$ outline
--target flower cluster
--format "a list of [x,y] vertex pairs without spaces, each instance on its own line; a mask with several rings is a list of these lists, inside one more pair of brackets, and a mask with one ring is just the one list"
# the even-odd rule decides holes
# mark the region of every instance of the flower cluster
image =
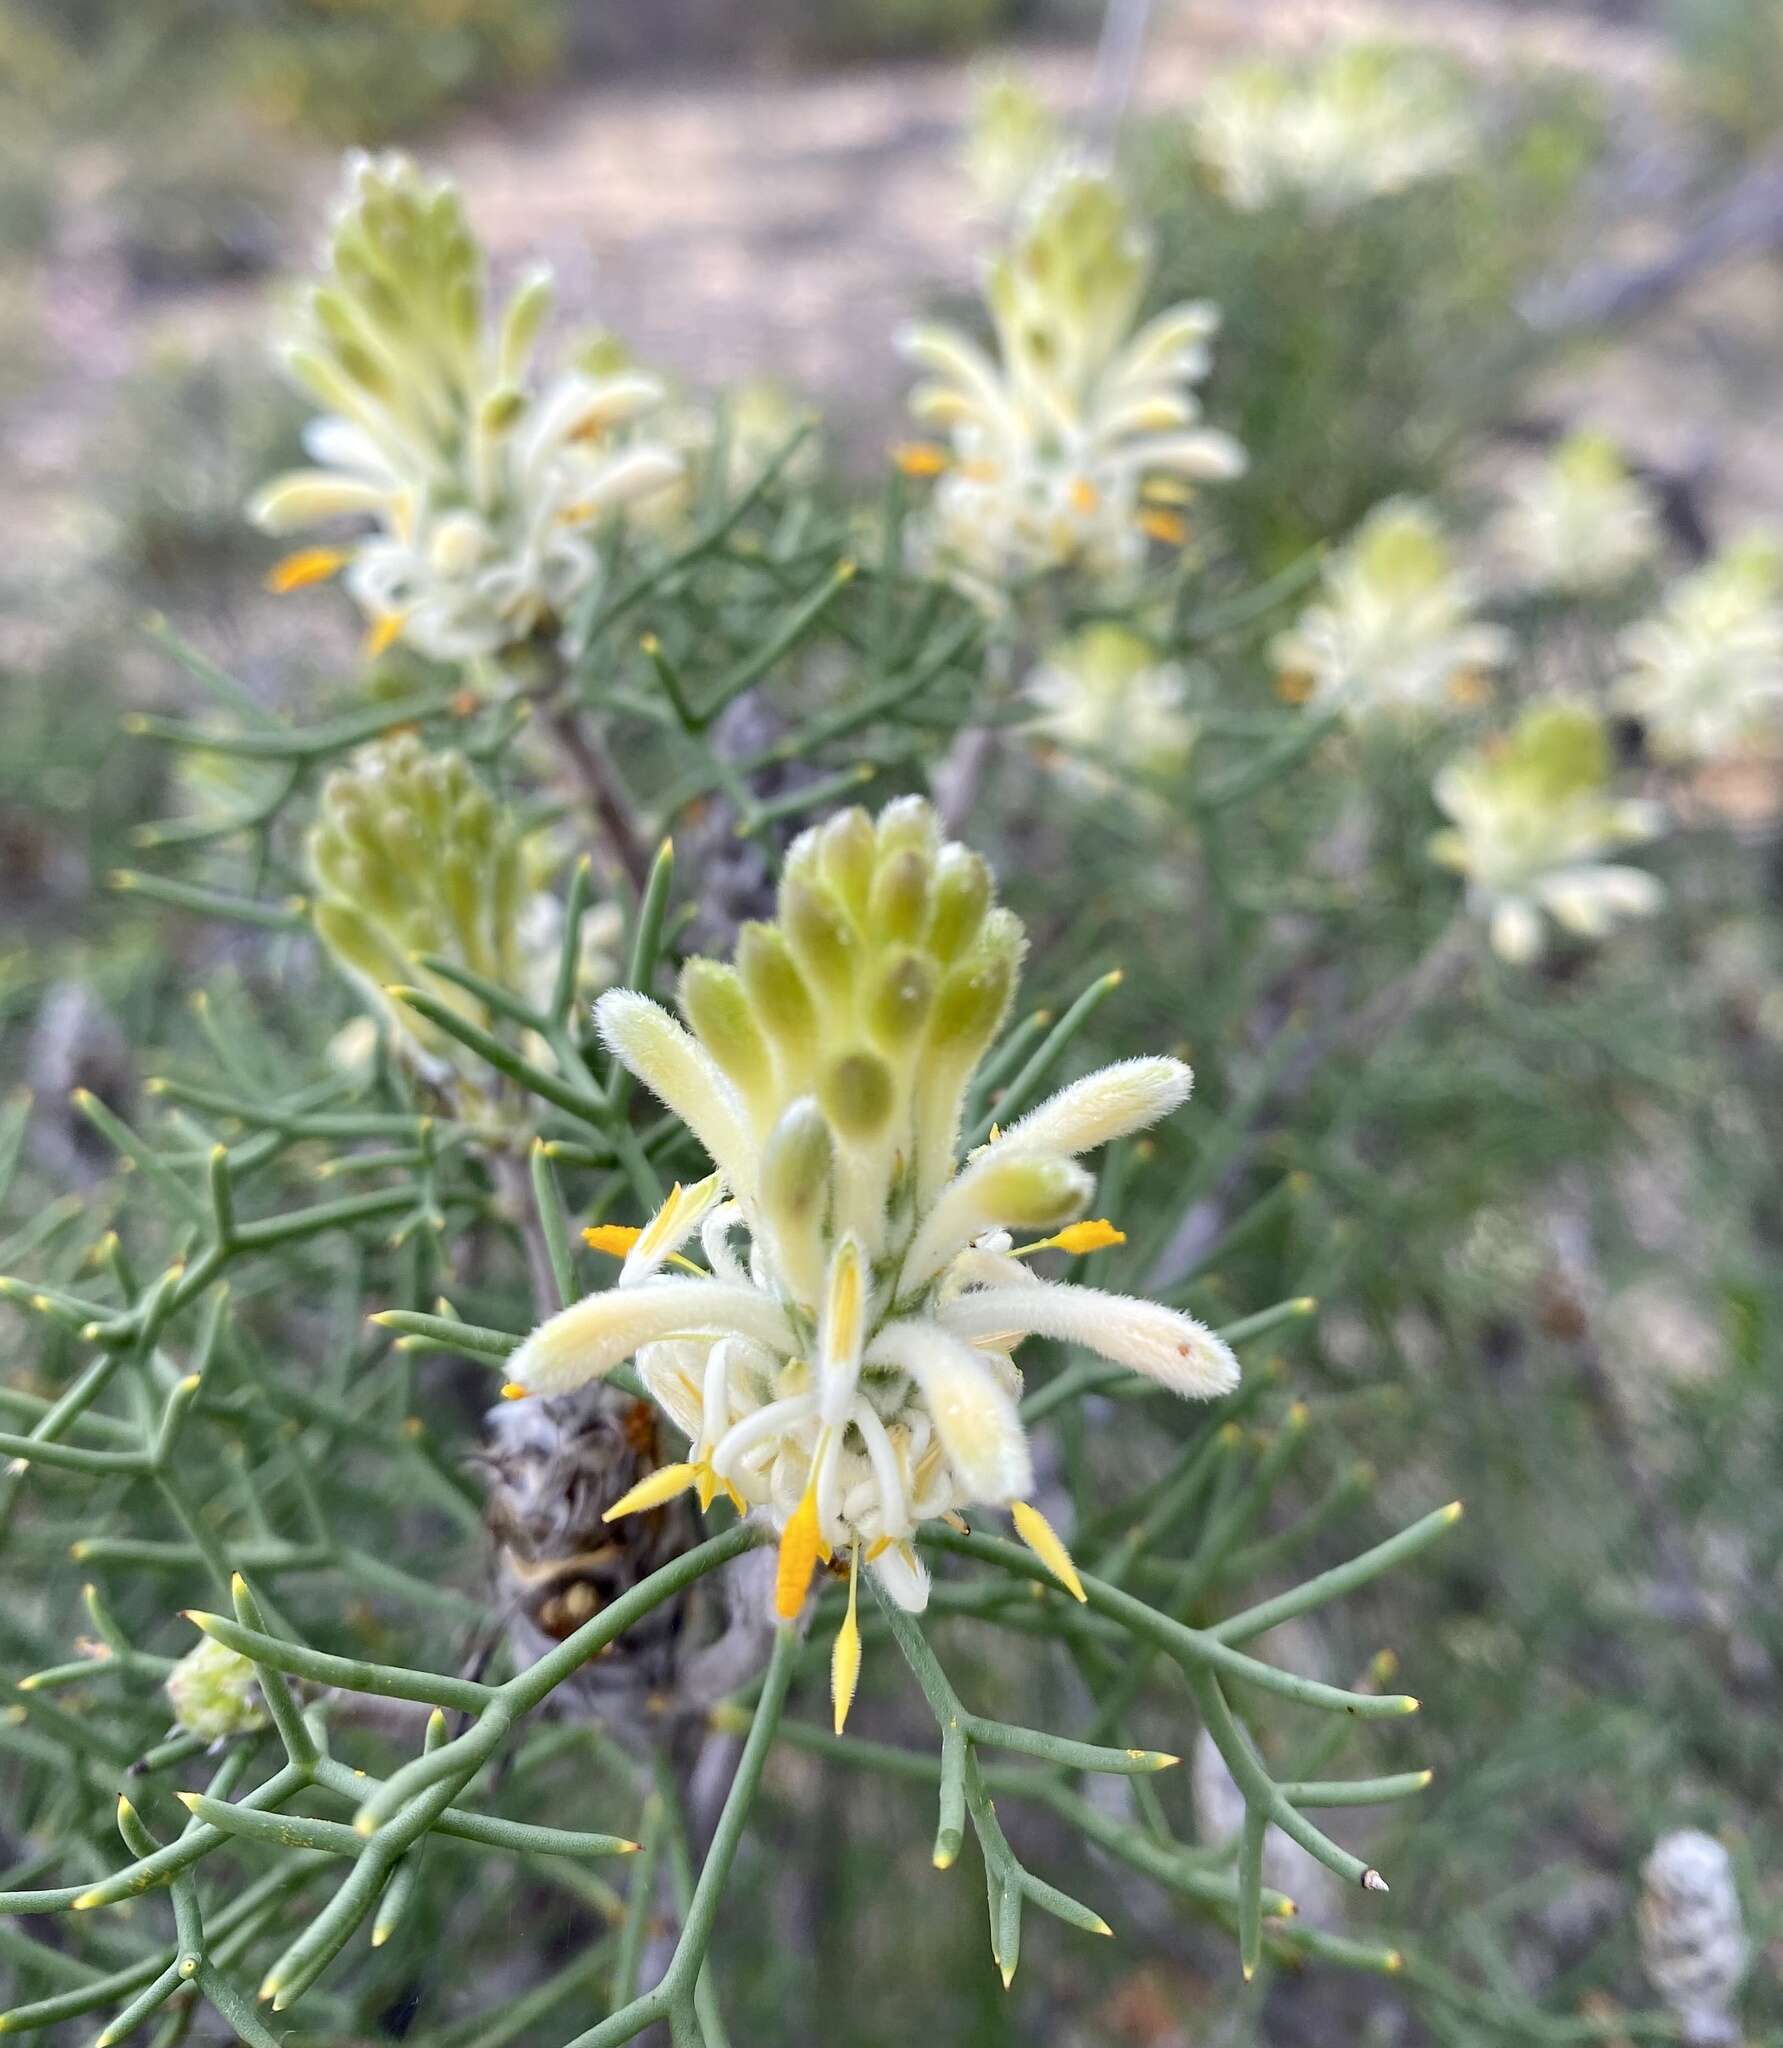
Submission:
[[1030,731],[1055,748],[1059,776],[1089,795],[1107,795],[1122,770],[1140,769],[1157,776],[1181,767],[1194,744],[1196,723],[1185,708],[1186,678],[1180,665],[1160,660],[1149,639],[1127,626],[1099,621],[1057,645],[1026,681],[1025,694],[1040,714]]
[[1694,761],[1734,752],[1765,735],[1783,733],[1783,550],[1769,537],[1755,536],[1734,545],[1671,588],[1659,612],[1627,629],[1620,647],[1628,666],[1613,691],[1619,708],[1643,720],[1652,750],[1665,758]]
[[1502,664],[1510,650],[1504,629],[1474,617],[1478,593],[1473,579],[1458,565],[1445,532],[1432,510],[1417,499],[1396,498],[1377,506],[1324,568],[1322,595],[1289,631],[1277,637],[1271,654],[1289,692],[1360,724],[1380,716],[1402,720],[1430,716],[1476,692],[1482,672]]
[[1569,594],[1584,594],[1616,589],[1654,558],[1660,546],[1659,523],[1650,497],[1631,475],[1617,445],[1601,433],[1585,430],[1567,436],[1548,457],[1512,482],[1497,528],[1498,543],[1524,583]]
[[207,1637],[175,1662],[164,1683],[177,1728],[212,1744],[265,1726],[267,1718],[254,1666],[244,1655]]
[[1196,150],[1233,207],[1252,212],[1289,197],[1326,216],[1460,168],[1474,154],[1478,139],[1448,69],[1423,54],[1386,44],[1359,42],[1340,46],[1302,70],[1263,61],[1236,68],[1210,86],[1195,112]]
[[667,448],[617,433],[660,400],[658,383],[634,371],[602,377],[571,368],[541,385],[532,374],[533,351],[552,299],[548,273],[533,272],[491,326],[480,254],[453,184],[427,181],[405,157],[352,155],[321,281],[310,292],[286,361],[295,380],[327,410],[305,432],[314,467],[277,477],[254,498],[252,517],[278,535],[342,518],[371,520],[372,531],[343,545],[303,548],[273,570],[274,589],[293,590],[345,570],[348,589],[369,617],[374,653],[400,639],[424,655],[447,663],[491,656],[536,636],[559,634],[570,607],[594,585],[601,566],[592,530],[606,512],[672,484],[681,465]]
[[1527,962],[1542,950],[1543,913],[1576,936],[1599,938],[1620,920],[1651,913],[1661,900],[1660,884],[1644,870],[1603,859],[1608,852],[1652,836],[1661,823],[1654,805],[1612,794],[1610,746],[1602,721],[1588,706],[1552,698],[1528,708],[1510,731],[1452,761],[1435,779],[1435,798],[1454,824],[1432,839],[1432,856],[1466,876],[1470,906],[1488,921],[1492,947],[1509,962]]
[[1133,332],[1149,268],[1149,243],[1110,176],[1080,163],[1065,163],[1034,189],[1012,241],[991,267],[984,292],[998,342],[996,359],[955,327],[926,322],[905,330],[902,350],[929,375],[910,395],[913,413],[948,438],[901,451],[907,469],[940,477],[929,510],[927,545],[937,564],[987,601],[997,602],[1012,582],[1073,566],[1101,576],[1131,569],[1142,559],[1147,536],[1175,545],[1187,537],[1180,509],[1195,479],[1232,477],[1243,468],[1243,452],[1229,436],[1203,426],[1191,386],[1206,374],[1217,314],[1205,303],[1178,304]]
[[999,68],[982,73],[975,90],[964,152],[965,170],[985,210],[998,216],[1010,213],[1064,148],[1059,126],[1031,85],[1015,69]]
[[453,1066],[456,1042],[386,994],[391,983],[412,983],[479,1024],[487,1023],[482,1004],[462,987],[419,965],[422,956],[433,955],[509,989],[521,988],[525,969],[520,945],[527,877],[520,832],[458,752],[426,750],[411,733],[366,748],[327,778],[308,844],[314,927],[336,962],[355,980],[424,1074],[441,1079]]
[[[858,1652],[853,1589],[864,1561],[899,1606],[921,1610],[929,1582],[912,1540],[922,1523],[973,1505],[1012,1506],[1018,1530],[1073,1591],[1077,1577],[1058,1539],[1025,1499],[1033,1481],[1012,1351],[1030,1333],[1075,1342],[1190,1397],[1222,1393],[1238,1376],[1229,1348],[1195,1321],[1157,1304],[1039,1278],[1025,1261],[1050,1246],[1079,1252],[1121,1240],[1106,1222],[1077,1223],[1094,1189],[1079,1155],[1150,1124],[1187,1096],[1189,1070],[1168,1057],[1131,1059],[1079,1080],[960,1160],[967,1084],[1012,1000],[1024,938],[978,855],[943,840],[927,803],[905,798],[877,818],[849,809],[798,840],[787,859],[776,921],[744,927],[733,964],[691,960],[679,986],[684,1025],[639,992],[611,991],[596,1005],[599,1030],[615,1056],[681,1118],[715,1163],[708,1179],[675,1190],[644,1229],[597,1228],[590,1241],[624,1259],[617,1285],[574,1304],[535,1330],[510,1362],[514,1394],[562,1394],[635,1356],[645,1385],[691,1442],[686,1461],[662,1468],[609,1510],[616,1517],[696,1488],[703,1507],[721,1492],[780,1531],[776,1609],[797,1616],[819,1557],[846,1558],[852,1592],[836,1665],[837,1715],[845,1713]],[[697,1239],[705,1265],[682,1254]]]

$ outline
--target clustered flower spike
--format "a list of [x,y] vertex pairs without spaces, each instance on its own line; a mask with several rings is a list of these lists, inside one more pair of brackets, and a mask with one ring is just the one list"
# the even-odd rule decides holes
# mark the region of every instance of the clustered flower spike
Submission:
[[1473,699],[1486,672],[1507,660],[1511,643],[1504,629],[1473,617],[1478,595],[1474,582],[1456,563],[1450,542],[1434,512],[1420,501],[1402,496],[1376,507],[1324,568],[1322,596],[1272,645],[1272,658],[1293,693],[1356,722],[1420,719]]
[[1672,760],[1700,761],[1732,753],[1761,740],[1783,738],[1783,546],[1770,536],[1756,535],[1735,544],[1672,587],[1658,613],[1626,630],[1620,649],[1629,666],[1613,689],[1617,707],[1643,720],[1653,751]]
[[[539,1326],[510,1361],[513,1393],[561,1394],[635,1356],[645,1385],[691,1442],[686,1461],[660,1469],[608,1511],[621,1516],[695,1487],[704,1506],[721,1490],[781,1532],[775,1606],[784,1620],[800,1613],[818,1557],[847,1558],[852,1593],[835,1666],[840,1721],[860,1651],[853,1590],[863,1561],[893,1600],[915,1612],[927,1603],[928,1577],[911,1539],[922,1523],[974,1505],[1012,1506],[1018,1530],[1068,1586],[1082,1594],[1064,1547],[1025,1499],[1033,1481],[1012,1352],[1029,1333],[1075,1342],[1189,1396],[1214,1396],[1236,1384],[1237,1363],[1222,1341],[1191,1319],[1154,1303],[1039,1278],[1023,1261],[1048,1246],[1083,1252],[1121,1239],[1106,1222],[1077,1223],[1094,1187],[1078,1155],[1151,1124],[1186,1098],[1190,1072],[1169,1057],[1130,1059],[1077,1081],[961,1160],[961,1119],[968,1083],[1012,1000],[1024,938],[978,855],[943,839],[927,803],[905,798],[878,815],[846,810],[803,836],[788,853],[776,921],[744,926],[733,964],[691,960],[679,986],[684,1025],[640,993],[611,990],[595,1008],[601,1034],[616,1057],[682,1119],[714,1161],[709,1178],[675,1190],[644,1229],[597,1228],[589,1241],[624,1259],[618,1280]],[[682,1256],[696,1239],[706,1264]]]
[[1662,1835],[1642,1867],[1642,1887],[1637,1916],[1642,1958],[1649,1981],[1679,2023],[1682,2040],[1692,2048],[1730,2048],[1742,2038],[1733,2006],[1751,1956],[1729,1852],[1714,1837],[1690,1828]]
[[1087,795],[1105,796],[1117,785],[1130,792],[1132,785],[1119,777],[1122,769],[1141,769],[1155,775],[1171,773],[1186,761],[1196,737],[1195,721],[1185,707],[1187,681],[1181,665],[1161,660],[1149,639],[1125,625],[1105,620],[1086,627],[1057,645],[1026,681],[1024,693],[1040,715],[1029,731],[1055,746],[1058,774]]
[[1232,207],[1252,212],[1289,198],[1326,217],[1460,168],[1476,153],[1478,136],[1448,68],[1426,54],[1381,42],[1343,43],[1311,65],[1293,70],[1267,61],[1236,67],[1209,87],[1195,113],[1195,140],[1198,153]]
[[1066,162],[1035,187],[1012,241],[991,267],[984,290],[998,345],[995,358],[955,327],[929,322],[906,329],[900,346],[928,376],[910,395],[911,411],[947,439],[908,446],[900,455],[906,469],[938,476],[925,542],[939,564],[986,601],[998,601],[1012,582],[1074,566],[1102,576],[1133,568],[1142,557],[1147,536],[1179,545],[1187,533],[1179,509],[1193,479],[1234,477],[1244,466],[1243,451],[1230,436],[1202,426],[1192,386],[1206,374],[1217,315],[1206,303],[1180,303],[1133,332],[1151,260],[1148,241],[1111,176],[1078,162]]
[[1630,474],[1617,444],[1598,432],[1583,430],[1564,439],[1547,458],[1514,481],[1498,526],[1498,541],[1525,584],[1575,594],[1615,590],[1655,557],[1661,544],[1658,517],[1648,494]]
[[1653,876],[1641,869],[1603,859],[1605,853],[1652,836],[1661,824],[1654,805],[1612,794],[1610,746],[1602,721],[1592,708],[1566,700],[1550,700],[1530,706],[1511,729],[1447,765],[1435,779],[1435,798],[1454,824],[1432,839],[1432,856],[1466,876],[1470,907],[1488,920],[1492,947],[1507,960],[1524,963],[1541,952],[1544,914],[1580,937],[1599,938],[1621,920],[1655,911],[1663,891]]
[[602,377],[571,368],[541,384],[532,369],[533,351],[552,299],[549,273],[531,272],[493,322],[486,304],[483,260],[453,183],[426,179],[406,157],[354,154],[347,159],[345,195],[334,222],[322,278],[310,292],[286,359],[294,380],[326,409],[304,436],[315,466],[278,477],[255,496],[250,515],[269,532],[283,535],[344,518],[371,521],[371,531],[353,542],[301,549],[274,569],[273,588],[293,590],[345,570],[348,589],[369,617],[374,653],[401,639],[429,658],[450,662],[493,656],[536,635],[557,635],[570,608],[595,582],[601,565],[591,530],[605,512],[673,484],[681,465],[668,449],[618,432],[660,400],[660,385],[633,370]]
[[410,733],[363,749],[325,782],[308,846],[314,928],[336,961],[360,986],[422,1071],[437,1080],[450,1071],[458,1043],[387,994],[392,984],[415,985],[481,1026],[489,1022],[477,997],[419,964],[421,955],[438,956],[504,987],[519,990],[527,978],[523,945],[526,874],[521,835],[514,820],[480,783],[465,757],[453,751],[430,752]]

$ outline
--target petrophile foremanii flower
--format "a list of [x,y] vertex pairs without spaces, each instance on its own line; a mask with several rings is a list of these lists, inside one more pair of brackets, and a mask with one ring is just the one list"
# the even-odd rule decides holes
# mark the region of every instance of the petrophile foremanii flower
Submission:
[[1049,1246],[1085,1251],[1120,1240],[1111,1224],[1080,1219],[1094,1189],[1079,1156],[1152,1123],[1187,1096],[1190,1073],[1172,1058],[1133,1058],[1077,1081],[961,1159],[967,1085],[1011,1002],[1025,939],[981,858],[943,840],[929,805],[906,798],[877,817],[849,809],[800,838],[787,858],[776,920],[744,926],[733,963],[691,960],[680,982],[681,1023],[640,993],[612,990],[596,1006],[601,1034],[617,1058],[682,1119],[714,1161],[710,1177],[674,1192],[643,1230],[599,1228],[590,1240],[623,1259],[618,1282],[543,1323],[511,1360],[514,1393],[560,1394],[635,1356],[646,1386],[690,1441],[686,1460],[660,1470],[609,1511],[618,1516],[696,1488],[704,1505],[721,1491],[779,1531],[778,1613],[797,1616],[819,1557],[845,1559],[852,1593],[835,1665],[838,1718],[845,1712],[858,1657],[853,1588],[864,1563],[898,1604],[920,1611],[929,1582],[912,1540],[922,1523],[974,1505],[1011,1506],[1019,1531],[1074,1591],[1077,1577],[1060,1542],[1026,1500],[1033,1480],[1013,1352],[1030,1333],[1075,1342],[1191,1397],[1225,1392],[1238,1376],[1229,1348],[1189,1317],[1154,1303],[1040,1278],[1026,1260]]
[[1495,536],[1523,584],[1577,596],[1615,590],[1653,560],[1662,543],[1657,508],[1611,439],[1595,431],[1582,430],[1565,437],[1542,462],[1527,469],[1513,481]]
[[239,1652],[207,1637],[180,1658],[167,1675],[165,1686],[177,1728],[208,1742],[216,1742],[263,1727],[267,1718],[252,1662]]
[[988,602],[1000,601],[1012,584],[1049,571],[1074,567],[1102,576],[1136,567],[1149,537],[1177,545],[1187,536],[1181,510],[1194,481],[1239,474],[1244,453],[1230,436],[1203,426],[1192,388],[1207,372],[1217,315],[1206,303],[1179,303],[1133,332],[1150,266],[1149,240],[1110,175],[1080,162],[1065,162],[1034,188],[1010,243],[992,264],[983,291],[996,336],[995,358],[952,325],[920,322],[901,336],[902,351],[928,375],[909,398],[914,415],[944,439],[907,446],[899,457],[907,470],[938,477],[923,532],[934,562]]
[[319,280],[308,293],[285,359],[296,382],[325,408],[304,437],[315,466],[276,478],[254,498],[250,515],[270,533],[284,534],[339,520],[371,523],[355,539],[299,550],[273,570],[273,588],[290,591],[344,570],[348,589],[369,618],[373,654],[400,639],[432,659],[451,662],[494,656],[537,635],[555,636],[601,571],[596,529],[607,512],[673,484],[681,463],[666,447],[623,430],[660,401],[660,385],[634,370],[601,377],[575,367],[541,381],[532,360],[553,296],[548,272],[533,271],[492,319],[481,253],[452,182],[426,179],[406,157],[353,154]]
[[1432,510],[1420,501],[1402,496],[1378,505],[1324,567],[1322,594],[1272,646],[1272,656],[1289,693],[1357,724],[1380,720],[1418,721],[1472,700],[1485,673],[1505,661],[1511,646],[1504,629],[1473,616],[1478,594],[1474,581],[1457,563],[1450,541]]
[[1649,838],[1660,828],[1660,813],[1648,802],[1617,797],[1611,786],[1612,756],[1602,720],[1589,706],[1553,698],[1530,705],[1510,730],[1449,763],[1435,778],[1435,796],[1453,824],[1432,839],[1432,856],[1465,875],[1470,907],[1487,920],[1492,947],[1507,960],[1524,963],[1541,952],[1544,914],[1576,936],[1596,939],[1627,918],[1650,914],[1662,899],[1661,885],[1649,872],[1604,857],[1623,846]]

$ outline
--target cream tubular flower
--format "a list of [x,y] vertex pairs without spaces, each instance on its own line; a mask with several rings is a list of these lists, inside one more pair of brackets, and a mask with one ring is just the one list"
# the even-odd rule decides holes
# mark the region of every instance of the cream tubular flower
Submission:
[[1463,167],[1477,152],[1478,140],[1452,72],[1432,57],[1389,44],[1361,41],[1340,45],[1315,62],[1294,69],[1266,61],[1235,68],[1208,88],[1194,114],[1196,149],[1231,205],[1249,212],[1289,199],[1327,217]]
[[369,651],[375,655],[399,639],[443,663],[492,656],[536,636],[553,638],[601,572],[595,533],[605,514],[673,485],[682,465],[670,449],[627,432],[662,396],[655,380],[631,371],[600,378],[572,369],[544,381],[532,369],[535,343],[552,301],[549,275],[539,270],[524,280],[498,317],[487,307],[482,258],[452,183],[426,180],[406,157],[351,155],[323,269],[285,354],[292,378],[326,409],[304,435],[314,466],[273,479],[252,501],[249,515],[268,532],[283,535],[335,520],[370,521],[370,530],[339,544],[301,548],[272,571],[272,588],[293,591],[344,570],[348,588],[370,620]]
[[1109,175],[1078,162],[1066,162],[1033,191],[1012,241],[991,267],[983,290],[996,335],[995,358],[954,327],[925,322],[906,329],[899,346],[926,375],[909,397],[913,414],[943,437],[902,451],[907,469],[938,476],[922,544],[935,561],[988,603],[999,603],[1013,582],[1067,567],[1107,576],[1137,567],[1148,536],[1178,546],[1187,535],[1179,508],[1197,481],[1232,477],[1244,469],[1244,453],[1230,436],[1202,426],[1192,387],[1207,373],[1217,314],[1205,304],[1179,304],[1133,332],[1150,262],[1149,245]]
[[1431,841],[1431,856],[1465,875],[1470,908],[1487,922],[1492,946],[1503,958],[1521,965],[1539,955],[1544,939],[1544,916],[1578,937],[1597,939],[1625,920],[1653,913],[1663,897],[1659,882],[1646,871],[1602,858],[1618,848],[1653,836],[1661,819],[1651,804],[1615,798],[1610,789],[1610,752],[1602,722],[1590,708],[1561,699],[1531,705],[1511,731],[1450,763],[1435,779],[1435,798],[1454,823]]
[[1528,470],[1514,482],[1498,524],[1497,541],[1524,584],[1576,595],[1617,589],[1657,554],[1661,539],[1656,511],[1645,491],[1631,476],[1616,445],[1603,435],[1583,430],[1568,437],[1544,461]]
[[1322,596],[1272,645],[1272,657],[1291,693],[1319,708],[1335,709],[1353,723],[1427,718],[1473,698],[1483,672],[1503,664],[1511,649],[1504,629],[1473,617],[1478,594],[1474,581],[1456,564],[1450,543],[1433,512],[1418,500],[1397,497],[1375,508],[1324,569]]
[[[637,993],[614,990],[596,1005],[602,1035],[617,1057],[689,1125],[715,1163],[708,1181],[673,1192],[656,1222],[590,1230],[589,1242],[625,1260],[618,1282],[545,1322],[510,1360],[514,1393],[561,1393],[635,1356],[644,1383],[691,1443],[687,1457],[614,1506],[614,1515],[654,1505],[685,1486],[708,1502],[722,1489],[781,1533],[776,1603],[783,1619],[798,1615],[818,1558],[847,1553],[852,1583],[864,1563],[894,1601],[920,1609],[928,1581],[912,1540],[923,1523],[973,1506],[1010,1507],[1024,1536],[1076,1591],[1068,1555],[1025,1499],[1033,1478],[1012,1353],[1029,1333],[1074,1342],[1189,1397],[1217,1396],[1237,1383],[1232,1352],[1192,1319],[1154,1303],[1037,1278],[1021,1260],[1052,1245],[1080,1252],[1121,1241],[1107,1222],[1078,1222],[1094,1185],[1075,1157],[1165,1116],[1188,1094],[1189,1071],[1169,1058],[1132,1059],[1073,1083],[963,1161],[959,1128],[966,1086],[1009,1007],[1024,940],[979,857],[943,840],[928,804],[907,798],[879,813],[843,812],[798,840],[787,858],[777,921],[744,929],[735,965],[692,960],[680,985],[685,1027]],[[837,1701],[852,1693],[851,1638],[844,1633]],[[680,1256],[698,1237],[705,1268]],[[1042,1234],[1012,1250],[1009,1232]]]
[[1617,707],[1644,721],[1653,752],[1676,761],[1704,761],[1783,737],[1783,550],[1769,536],[1751,536],[1672,586],[1658,612],[1628,629],[1620,646],[1627,666],[1612,690]]

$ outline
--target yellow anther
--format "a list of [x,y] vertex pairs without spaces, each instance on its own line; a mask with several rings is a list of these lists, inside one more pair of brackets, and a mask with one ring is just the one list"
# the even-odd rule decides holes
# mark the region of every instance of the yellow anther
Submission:
[[1181,546],[1187,542],[1188,526],[1180,515],[1163,507],[1147,506],[1138,512],[1136,524],[1148,537],[1168,546]]
[[265,578],[265,587],[274,594],[287,594],[333,578],[351,559],[351,551],[339,547],[311,546],[288,553],[272,566]]
[[602,1224],[585,1228],[583,1232],[584,1242],[594,1249],[610,1256],[622,1259],[627,1256],[643,1234],[641,1227],[619,1224]]
[[1029,1503],[1019,1501],[1012,1504],[1011,1513],[1018,1536],[1039,1558],[1056,1579],[1080,1602],[1087,1602],[1087,1597],[1078,1573],[1066,1547],[1043,1515]]
[[939,474],[949,467],[951,460],[948,450],[939,444],[927,442],[909,442],[894,446],[891,459],[904,474],[918,478],[928,478]]
[[857,1615],[857,1605],[860,1550],[858,1543],[851,1548],[850,1559],[848,1608],[834,1643],[832,1658],[832,1697],[834,1712],[834,1731],[839,1737],[843,1732],[858,1682],[862,1651]]
[[700,1483],[703,1467],[690,1463],[672,1463],[659,1468],[637,1483],[603,1513],[602,1520],[608,1522],[636,1513],[658,1508]]
[[376,616],[366,634],[363,650],[364,659],[375,660],[385,654],[401,635],[406,621],[405,615],[398,612],[383,612]]
[[1023,1256],[1049,1249],[1060,1249],[1074,1255],[1081,1255],[1126,1243],[1126,1235],[1106,1219],[1087,1219],[1067,1226],[1050,1237],[1016,1249],[1015,1256]]
[[1073,480],[1069,493],[1072,506],[1080,515],[1087,517],[1093,515],[1101,506],[1101,494],[1093,483],[1083,477]]
[[801,1610],[818,1558],[820,1536],[816,1494],[814,1460],[812,1481],[784,1529],[778,1551],[775,1604],[779,1619],[793,1621]]
[[529,1389],[517,1382],[509,1381],[502,1384],[500,1391],[501,1398],[512,1401],[529,1397]]

